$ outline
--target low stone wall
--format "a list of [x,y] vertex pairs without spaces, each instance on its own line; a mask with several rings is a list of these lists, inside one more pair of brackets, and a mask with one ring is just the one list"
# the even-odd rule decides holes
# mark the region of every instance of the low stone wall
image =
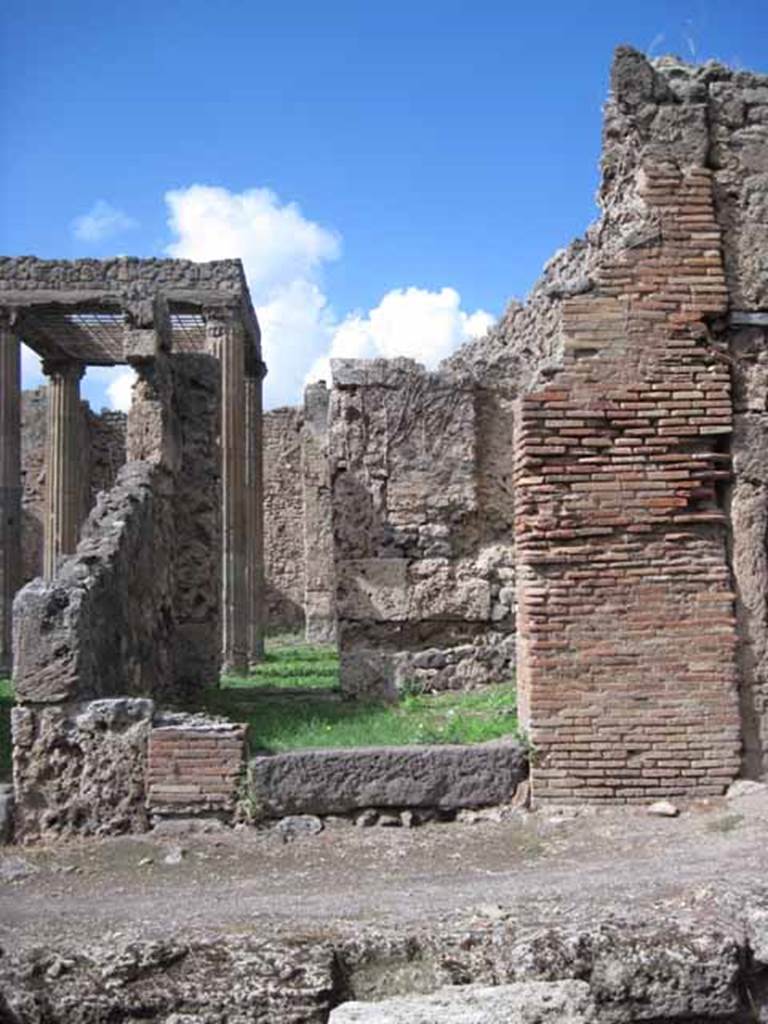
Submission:
[[25,843],[78,835],[105,835],[144,831],[164,817],[216,817],[227,822],[234,812],[243,770],[246,741],[246,726],[202,715],[156,713],[153,700],[122,697],[41,707],[18,706],[12,712],[14,754],[15,838]]
[[254,757],[249,763],[249,793],[259,815],[272,818],[295,814],[329,815],[346,814],[365,809],[401,809],[420,808],[447,811],[501,804],[511,800],[518,785],[526,779],[528,772],[527,757],[522,747],[513,740],[470,746],[445,745],[344,749],[314,749]]
[[15,822],[16,837],[25,842],[63,837],[76,834],[97,835],[142,831],[147,828],[144,779],[147,746],[154,706],[152,700],[123,698],[64,704],[46,707],[15,707],[11,713],[14,750]]

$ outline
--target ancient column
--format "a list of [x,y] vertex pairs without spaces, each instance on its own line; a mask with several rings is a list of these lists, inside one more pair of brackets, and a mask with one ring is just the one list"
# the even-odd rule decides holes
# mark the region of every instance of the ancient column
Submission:
[[246,376],[245,381],[246,446],[246,530],[248,603],[247,648],[249,665],[264,658],[264,556],[263,513],[263,473],[262,384],[265,368],[261,363],[259,376]]
[[20,404],[20,342],[3,316],[0,320],[0,675],[9,674],[12,668],[12,605],[15,592],[20,583],[21,537]]
[[46,490],[43,569],[45,578],[49,580],[54,577],[60,556],[74,552],[77,546],[81,514],[80,468],[83,454],[80,448],[82,411],[80,402],[79,383],[84,371],[81,363],[64,360],[45,360],[42,368],[49,379],[48,394],[48,418],[46,460]]
[[222,593],[221,612],[222,634],[222,671],[232,673],[241,673],[247,671],[247,648],[248,598],[246,562],[245,503],[245,368],[243,328],[235,312],[230,315],[218,309],[206,317],[209,350],[220,359],[221,371],[221,428],[220,435],[221,461]]

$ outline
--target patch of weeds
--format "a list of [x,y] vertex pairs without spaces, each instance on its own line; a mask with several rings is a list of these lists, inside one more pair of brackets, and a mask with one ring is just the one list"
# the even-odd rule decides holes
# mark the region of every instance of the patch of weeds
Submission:
[[521,724],[518,728],[518,739],[522,748],[526,755],[528,762],[531,767],[535,767],[539,764],[541,756],[541,751],[531,739],[529,733]]
[[706,826],[707,831],[713,833],[728,834],[734,831],[744,820],[744,816],[737,813],[732,813],[708,822]]
[[11,727],[10,723],[11,711],[14,701],[10,679],[0,679],[0,781],[10,781],[12,774],[12,758]]

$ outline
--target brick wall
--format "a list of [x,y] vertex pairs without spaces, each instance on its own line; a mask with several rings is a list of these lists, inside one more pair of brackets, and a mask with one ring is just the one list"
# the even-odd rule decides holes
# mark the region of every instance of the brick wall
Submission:
[[596,269],[594,292],[563,302],[563,368],[520,400],[516,442],[516,526],[519,614],[519,679],[522,713],[539,753],[533,779],[537,798],[647,799],[659,795],[719,794],[738,771],[740,739],[735,661],[735,620],[726,546],[726,519],[718,493],[719,482],[728,475],[727,439],[731,428],[730,375],[723,344],[710,336],[708,319],[725,311],[727,294],[709,170],[647,164],[638,177],[638,196],[658,224],[657,240],[625,250]]
[[192,716],[170,715],[159,721],[149,734],[147,777],[147,808],[153,817],[199,814],[231,816],[238,794],[238,786],[244,766],[246,726],[202,719],[196,722]]

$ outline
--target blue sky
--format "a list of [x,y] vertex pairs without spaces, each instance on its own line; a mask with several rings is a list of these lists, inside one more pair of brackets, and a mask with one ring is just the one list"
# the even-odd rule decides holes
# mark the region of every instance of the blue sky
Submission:
[[[80,0],[5,1],[0,18],[0,74],[2,78],[0,252],[53,257],[174,254],[197,258],[243,255],[264,326],[269,404],[297,400],[305,376],[328,354],[408,354],[432,363],[500,314],[509,297],[525,295],[548,257],[593,220],[601,119],[612,49],[624,41],[655,55],[667,52],[767,71],[768,5],[764,0],[527,3],[453,0],[284,2],[194,0],[113,4]],[[89,374],[86,391],[96,405],[106,402],[110,376]],[[124,400],[124,389],[112,387],[111,400]]]

